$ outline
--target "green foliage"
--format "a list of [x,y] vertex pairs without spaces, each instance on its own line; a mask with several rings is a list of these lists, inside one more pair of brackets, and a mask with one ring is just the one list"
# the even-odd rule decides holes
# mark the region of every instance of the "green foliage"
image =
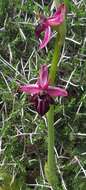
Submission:
[[23,188],[24,188],[23,181],[21,184],[21,180],[17,179],[14,178],[14,180],[11,175],[10,176],[6,170],[0,170],[0,190],[16,190],[14,189],[19,190]]
[[4,15],[6,12],[7,6],[8,8],[9,0],[4,1],[6,0],[0,0],[0,15]]

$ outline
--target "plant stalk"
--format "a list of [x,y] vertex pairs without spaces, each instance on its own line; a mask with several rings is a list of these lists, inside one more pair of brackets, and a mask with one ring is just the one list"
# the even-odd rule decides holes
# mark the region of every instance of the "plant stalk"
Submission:
[[[48,154],[47,163],[45,165],[45,173],[48,181],[51,186],[52,186],[53,190],[59,190],[59,182],[57,173],[56,169],[55,156],[54,152],[55,138],[54,124],[54,108],[53,104],[50,108],[50,109],[47,116],[48,122]],[[61,51],[62,46],[64,42],[65,36],[65,23],[63,23],[60,27],[59,25],[58,32],[55,43],[55,48],[53,57],[51,66],[50,71],[49,78],[51,83],[52,83],[54,86],[57,72],[57,67]]]

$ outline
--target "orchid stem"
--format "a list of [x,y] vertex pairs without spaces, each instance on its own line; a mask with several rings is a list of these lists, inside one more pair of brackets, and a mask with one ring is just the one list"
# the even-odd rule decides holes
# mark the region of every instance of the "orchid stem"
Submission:
[[51,66],[50,71],[49,77],[51,82],[52,82],[53,85],[55,82],[57,70],[57,67],[60,55],[62,46],[64,42],[65,36],[65,30],[66,32],[65,27],[65,23],[61,26],[60,26],[58,30],[59,30],[58,35],[57,33],[55,44],[55,48],[53,57]]
[[[55,136],[54,125],[53,127],[54,123],[54,106],[51,106],[47,116],[48,122],[48,157],[47,162],[45,166],[45,172],[47,179],[49,183],[53,188],[53,190],[59,190],[59,182],[56,169],[55,156],[54,152]],[[57,67],[61,51],[62,46],[64,42],[65,36],[65,23],[64,23],[59,27],[58,31],[57,38],[56,36],[55,48],[53,57],[51,66],[50,71],[49,77],[52,84],[55,84],[55,82],[57,71]]]

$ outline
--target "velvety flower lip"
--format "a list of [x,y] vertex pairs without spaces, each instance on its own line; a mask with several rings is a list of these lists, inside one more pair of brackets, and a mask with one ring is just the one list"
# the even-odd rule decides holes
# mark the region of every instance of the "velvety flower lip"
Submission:
[[39,76],[37,82],[34,84],[28,84],[21,86],[20,85],[20,90],[21,92],[25,92],[27,94],[31,94],[32,98],[32,101],[30,102],[33,102],[35,106],[37,111],[41,116],[45,114],[49,109],[50,108],[50,104],[53,104],[54,100],[53,101],[53,97],[62,96],[68,96],[68,94],[66,90],[62,88],[58,87],[50,86],[49,84],[48,73],[48,69],[47,65],[42,65],[40,69]]
[[44,36],[43,40],[40,41],[39,49],[41,49],[45,47],[46,47],[46,46],[50,40],[52,35],[51,30],[51,29],[53,26],[57,26],[63,23],[65,18],[66,11],[66,7],[63,2],[62,4],[60,4],[56,11],[53,15],[54,16],[47,17],[49,18],[42,17],[40,20],[40,22],[36,28],[35,33],[37,38],[39,38],[41,33],[44,32]]

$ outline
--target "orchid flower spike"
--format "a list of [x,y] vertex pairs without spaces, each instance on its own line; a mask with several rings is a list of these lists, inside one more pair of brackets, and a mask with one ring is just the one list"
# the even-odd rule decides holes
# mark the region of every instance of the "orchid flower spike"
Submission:
[[42,65],[40,70],[38,79],[36,83],[34,84],[27,84],[23,86],[20,86],[20,91],[24,92],[28,94],[31,94],[31,99],[30,99],[32,103],[33,103],[35,107],[37,112],[42,116],[47,112],[48,112],[49,108],[50,108],[50,104],[54,104],[54,100],[53,97],[62,96],[66,96],[68,95],[66,90],[58,87],[51,86],[49,85],[48,74],[48,70],[47,65]]
[[52,14],[54,15],[47,18],[43,16],[41,17],[40,22],[36,28],[35,33],[36,37],[39,38],[42,31],[43,33],[44,31],[44,39],[40,41],[39,49],[41,49],[45,47],[46,47],[46,46],[50,40],[52,35],[51,28],[55,26],[58,26],[64,22],[66,11],[66,7],[63,3],[61,4],[60,4],[58,8],[54,14]]

